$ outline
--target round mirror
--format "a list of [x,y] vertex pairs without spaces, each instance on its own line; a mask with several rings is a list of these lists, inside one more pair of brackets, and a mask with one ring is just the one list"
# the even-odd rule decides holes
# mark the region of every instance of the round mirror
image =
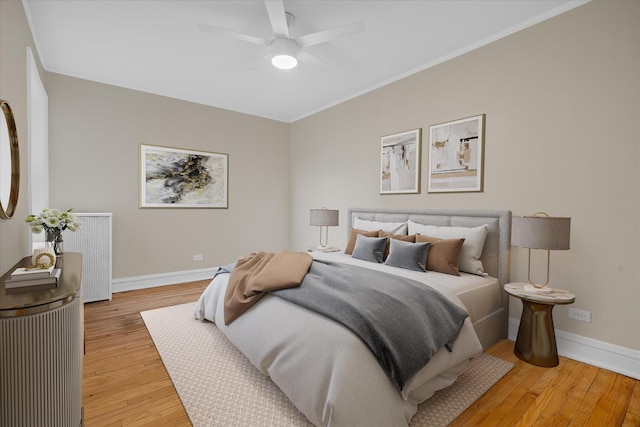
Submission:
[[18,138],[14,119],[12,111],[8,103],[4,100],[0,100],[1,108],[3,117],[0,120],[0,218],[4,219],[8,219],[12,217],[16,209],[18,198],[20,171]]

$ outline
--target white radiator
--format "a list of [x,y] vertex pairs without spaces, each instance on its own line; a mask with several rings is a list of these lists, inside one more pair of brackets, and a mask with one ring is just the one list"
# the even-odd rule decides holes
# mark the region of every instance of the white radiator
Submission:
[[9,427],[29,426],[73,427],[82,425],[82,364],[83,334],[82,327],[83,305],[76,297],[72,302],[46,312],[18,317],[0,319],[0,341],[3,346],[0,361],[0,425]]
[[95,301],[112,300],[112,213],[76,213],[79,222],[83,223],[82,227],[76,232],[65,231],[63,236],[64,242],[63,251],[68,252],[79,252],[83,254],[82,269],[82,285],[80,293],[81,297],[85,303]]

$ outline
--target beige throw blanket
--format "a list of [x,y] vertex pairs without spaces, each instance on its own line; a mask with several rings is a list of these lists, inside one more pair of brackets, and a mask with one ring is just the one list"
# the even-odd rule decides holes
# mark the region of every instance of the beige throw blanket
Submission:
[[225,325],[229,324],[255,303],[267,292],[274,290],[299,286],[306,274],[312,262],[312,258],[308,253],[285,251],[275,253],[259,252],[250,254],[239,259],[231,272],[228,286],[225,293],[224,316]]

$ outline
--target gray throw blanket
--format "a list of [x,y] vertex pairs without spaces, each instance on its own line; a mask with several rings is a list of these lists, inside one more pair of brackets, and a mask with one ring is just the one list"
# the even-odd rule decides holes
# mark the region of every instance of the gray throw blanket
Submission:
[[407,382],[445,345],[450,352],[468,314],[461,308],[436,291],[417,281],[369,269],[335,262],[314,260],[300,286],[270,292],[274,295],[337,321],[358,335],[369,348],[400,392]]

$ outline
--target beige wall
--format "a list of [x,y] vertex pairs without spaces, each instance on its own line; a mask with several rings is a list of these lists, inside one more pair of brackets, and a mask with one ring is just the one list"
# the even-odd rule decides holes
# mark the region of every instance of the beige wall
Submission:
[[0,272],[4,273],[24,256],[28,255],[29,241],[29,231],[24,221],[25,217],[28,213],[28,177],[26,171],[28,154],[27,149],[27,46],[32,48],[41,77],[45,79],[21,2],[0,0],[0,98],[8,102],[14,114],[19,141],[21,171],[20,187],[18,205],[13,218],[9,220],[0,220]]
[[[308,225],[309,209],[324,206],[340,209],[340,227],[330,229],[330,243],[343,245],[346,239],[347,207],[495,208],[512,210],[516,216],[545,211],[554,216],[572,216],[571,250],[552,252],[551,277],[553,286],[566,288],[576,293],[575,308],[592,311],[592,324],[567,319],[568,307],[560,306],[554,309],[557,329],[639,350],[640,346],[638,307],[640,300],[639,246],[640,234],[639,184],[640,108],[640,2],[593,2],[435,67],[291,124],[292,249],[304,249],[318,240],[317,229]],[[481,193],[449,194],[426,194],[426,173],[429,124],[486,113],[485,190]],[[423,128],[422,190],[420,195],[379,195],[379,152],[380,136],[415,128]],[[512,281],[527,281],[526,250],[515,248],[512,252]],[[519,318],[520,302],[512,298],[511,316]]]
[[[50,126],[51,204],[62,209],[72,207],[78,212],[113,212],[113,279],[212,267],[234,261],[240,255],[255,250],[275,250],[289,245],[289,224],[288,125],[279,122],[52,73],[47,74],[47,87],[50,103]],[[139,209],[138,176],[139,143],[229,154],[229,209]],[[204,256],[204,262],[194,262],[192,257],[198,253]]]

